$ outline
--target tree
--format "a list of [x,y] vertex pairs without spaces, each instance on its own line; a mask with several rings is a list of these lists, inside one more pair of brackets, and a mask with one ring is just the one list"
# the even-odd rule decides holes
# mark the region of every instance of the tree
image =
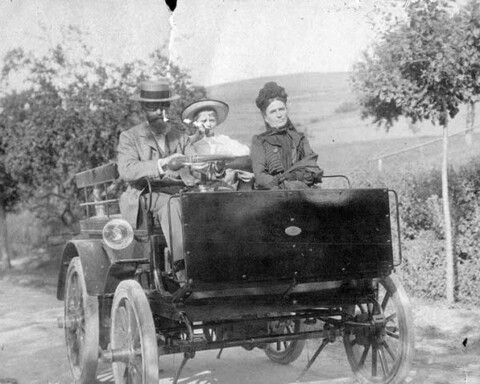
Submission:
[[[6,222],[6,214],[14,208],[19,196],[16,187],[17,183],[12,178],[6,168],[3,160],[6,154],[0,149],[0,267],[0,271],[12,267],[11,262],[10,248],[8,241],[8,232]],[[0,126],[0,148],[2,143],[1,134],[3,129]]]
[[[77,193],[73,179],[77,172],[104,164],[117,158],[115,152],[119,134],[138,122],[143,113],[138,104],[130,101],[130,97],[137,91],[139,82],[146,79],[154,79],[161,76],[170,78],[175,90],[181,97],[181,102],[174,106],[177,112],[187,103],[205,96],[205,88],[193,86],[186,72],[172,63],[160,50],[154,51],[147,61],[135,61],[123,64],[103,62],[92,55],[92,50],[82,42],[82,35],[76,28],[67,28],[65,35],[65,42],[49,50],[41,57],[19,49],[10,50],[5,57],[1,73],[0,83],[6,94],[0,100],[0,107],[4,110],[0,117],[0,126],[3,132],[0,148],[9,175],[16,184],[16,188],[6,190],[5,195],[8,200],[15,193],[45,219],[53,215],[59,217],[76,209]],[[0,227],[5,227],[0,215]]]
[[359,94],[363,117],[373,117],[376,123],[390,129],[395,121],[402,115],[410,119],[413,123],[423,120],[430,120],[433,124],[442,126],[443,132],[442,193],[445,231],[447,295],[448,303],[454,303],[455,278],[454,259],[452,241],[451,220],[448,189],[447,159],[448,141],[448,122],[458,113],[460,104],[471,102],[473,95],[472,85],[477,83],[476,77],[478,73],[475,66],[479,58],[478,51],[473,51],[469,40],[465,40],[464,28],[458,28],[453,12],[448,1],[425,0],[420,2],[412,2],[408,5],[406,22],[398,24],[384,33],[380,40],[372,49],[370,53],[365,53],[363,60],[357,64],[354,72],[353,83]]
[[[463,7],[462,7],[458,15],[456,15],[455,20],[457,27],[461,30],[461,34],[464,38],[467,44],[467,54],[476,57],[480,51],[480,2],[477,0],[471,0]],[[472,133],[474,128],[475,118],[475,105],[478,100],[480,93],[480,63],[476,62],[472,62],[469,74],[472,82],[469,86],[471,93],[467,107],[466,136],[467,145],[471,145],[472,139]]]

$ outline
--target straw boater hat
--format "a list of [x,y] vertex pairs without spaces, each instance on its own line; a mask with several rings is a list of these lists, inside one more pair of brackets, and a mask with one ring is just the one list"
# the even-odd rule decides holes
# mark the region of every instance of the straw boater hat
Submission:
[[172,95],[170,89],[169,83],[166,79],[162,79],[157,81],[145,81],[140,84],[140,93],[133,96],[131,100],[142,102],[167,102],[179,99],[179,95]]
[[182,122],[186,119],[193,121],[198,114],[204,110],[209,110],[213,109],[217,115],[217,125],[220,125],[226,119],[229,110],[229,106],[225,103],[220,101],[214,100],[202,100],[190,104],[182,110],[181,116]]

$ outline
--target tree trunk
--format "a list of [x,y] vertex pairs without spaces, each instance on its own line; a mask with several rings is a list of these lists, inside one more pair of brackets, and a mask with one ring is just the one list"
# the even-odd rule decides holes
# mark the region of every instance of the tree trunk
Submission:
[[6,213],[5,209],[1,203],[0,205],[0,270],[9,269],[12,267],[10,259],[10,252],[8,240],[8,235],[6,217]]
[[467,104],[466,129],[465,132],[465,140],[467,145],[470,146],[472,145],[473,137],[473,133],[475,118],[475,102],[471,102]]
[[447,302],[452,305],[455,301],[455,297],[454,293],[455,287],[455,279],[454,258],[452,242],[451,219],[449,199],[448,188],[448,174],[447,170],[448,160],[448,126],[446,122],[443,128],[443,149],[442,172],[442,194],[444,218],[445,241],[446,255],[446,292]]

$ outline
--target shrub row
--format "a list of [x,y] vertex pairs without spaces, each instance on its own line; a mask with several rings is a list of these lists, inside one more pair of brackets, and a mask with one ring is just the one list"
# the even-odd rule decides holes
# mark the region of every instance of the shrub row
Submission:
[[[399,194],[403,253],[403,262],[398,270],[410,294],[427,299],[443,299],[445,295],[445,264],[444,231],[441,180],[440,170],[419,170],[411,173],[392,172],[383,174],[365,171],[361,174],[356,173],[357,186],[386,187],[396,189]],[[449,191],[452,219],[453,244],[456,263],[456,291],[457,299],[463,302],[480,304],[480,159],[475,159],[460,167],[449,169]]]

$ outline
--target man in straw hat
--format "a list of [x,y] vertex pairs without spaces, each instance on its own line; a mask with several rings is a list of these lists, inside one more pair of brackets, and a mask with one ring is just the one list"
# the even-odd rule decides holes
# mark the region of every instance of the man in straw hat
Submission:
[[179,192],[185,185],[179,175],[169,169],[174,159],[183,156],[186,148],[190,145],[188,137],[179,130],[173,129],[168,117],[170,102],[177,100],[180,96],[172,95],[167,80],[162,79],[158,81],[145,81],[140,84],[140,93],[130,99],[140,102],[147,118],[145,121],[121,133],[117,150],[118,154],[117,162],[120,176],[130,184],[120,199],[120,207],[122,214],[133,227],[137,227],[140,197],[145,187],[144,178],[159,182],[152,196],[152,207],[160,224],[168,246],[175,260],[183,260],[183,244],[180,236],[181,228],[179,206],[175,199],[171,200],[170,214],[172,229],[172,236],[169,230],[168,203],[171,195]]

